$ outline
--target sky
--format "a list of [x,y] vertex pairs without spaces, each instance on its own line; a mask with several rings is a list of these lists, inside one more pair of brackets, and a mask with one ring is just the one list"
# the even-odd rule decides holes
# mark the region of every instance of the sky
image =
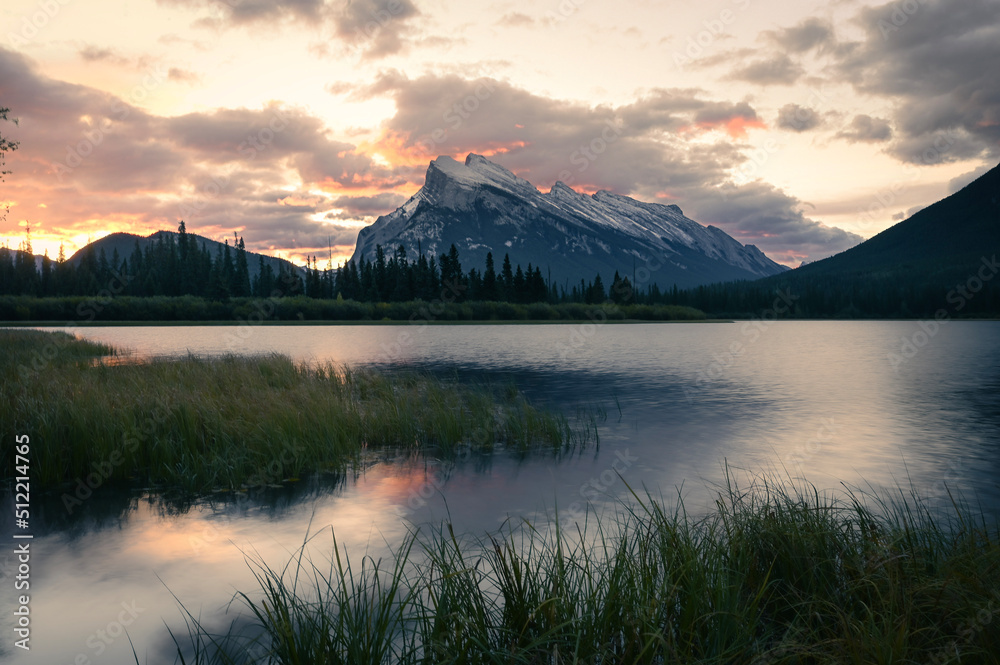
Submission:
[[901,0],[889,3],[858,0],[540,0],[5,0],[0,11],[0,103],[18,123],[0,121],[0,135],[20,143],[2,168],[0,242],[17,248],[29,233],[34,253],[71,254],[89,241],[118,230],[144,235],[185,222],[188,230],[219,240],[241,235],[249,249],[304,262],[307,255],[338,264],[351,256],[359,229],[395,209],[421,187],[428,162],[440,155],[484,154],[546,191],[559,179],[581,192],[608,190],[645,201],[678,204],[693,220],[717,227],[790,267],[842,252],[957,190],[1000,162],[1000,0]]

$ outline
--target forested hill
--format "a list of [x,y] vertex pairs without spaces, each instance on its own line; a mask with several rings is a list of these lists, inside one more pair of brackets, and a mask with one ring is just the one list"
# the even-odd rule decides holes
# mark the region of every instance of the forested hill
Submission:
[[837,255],[776,276],[750,282],[719,284],[682,293],[674,300],[716,314],[756,313],[772,306],[776,291],[786,291],[796,298],[788,314],[797,317],[841,318],[930,317],[943,312],[949,316],[1000,316],[1000,278],[996,259],[1000,258],[1000,165],[956,193],[935,203],[859,245]]
[[888,271],[920,279],[937,273],[954,280],[969,275],[984,256],[1000,251],[1000,164],[958,192],[921,210],[908,219],[899,223],[855,247],[830,258],[799,268],[796,273],[803,277],[878,273]]
[[219,242],[186,232],[182,222],[177,232],[160,231],[146,237],[125,233],[113,233],[89,244],[64,261],[34,256],[29,251],[0,248],[0,294],[50,296],[95,295],[108,292],[114,295],[151,296],[171,296],[190,295],[216,299],[222,298],[269,294],[278,284],[292,284],[289,293],[301,292],[301,283],[306,271],[288,261],[247,251],[241,237],[234,237],[232,244]]

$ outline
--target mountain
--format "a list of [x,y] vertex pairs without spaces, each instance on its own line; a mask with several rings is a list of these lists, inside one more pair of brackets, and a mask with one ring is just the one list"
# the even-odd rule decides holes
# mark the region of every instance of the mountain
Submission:
[[[639,288],[656,283],[661,289],[684,288],[728,280],[754,279],[787,271],[752,245],[745,246],[714,226],[705,227],[685,216],[678,206],[642,202],[603,190],[591,196],[578,193],[559,181],[546,193],[541,193],[533,184],[479,155],[470,153],[463,164],[445,155],[429,163],[423,187],[402,206],[361,230],[353,260],[374,259],[378,244],[388,253],[402,244],[412,258],[419,251],[430,257],[445,253],[454,243],[466,268],[484,266],[487,252],[492,252],[498,269],[506,252],[515,263],[539,266],[561,285],[573,285],[599,274],[608,282],[616,270],[624,277],[636,274]],[[643,280],[643,267],[650,271],[650,277]]]
[[835,256],[793,270],[795,277],[868,275],[890,272],[902,279],[925,278],[929,272],[947,274],[950,279],[963,277],[974,271],[982,258],[1000,252],[1000,164],[956,193],[921,210],[910,217],[860,244]]
[[[69,257],[68,262],[78,265],[84,255],[92,249],[97,257],[103,249],[109,261],[116,250],[121,260],[131,257],[137,243],[143,251],[148,244],[159,242],[161,236],[164,240],[176,242],[179,233],[160,230],[146,237],[124,232],[112,233],[88,244]],[[284,259],[254,253],[247,250],[247,261],[251,282],[259,270],[258,256],[263,257],[264,265],[270,265],[276,275],[283,264],[286,269],[292,270],[294,274],[304,275],[304,269]],[[188,232],[188,237],[196,239],[199,248],[207,248],[214,261],[217,251],[223,247],[223,243]],[[231,251],[234,245],[230,245]]]
[[807,318],[887,318],[1000,317],[1000,191],[1000,164],[959,191],[923,209],[908,218],[847,251],[778,275],[747,283],[713,285],[706,294],[679,300],[717,315],[735,315],[775,308],[776,292],[785,293],[792,304],[788,315]]

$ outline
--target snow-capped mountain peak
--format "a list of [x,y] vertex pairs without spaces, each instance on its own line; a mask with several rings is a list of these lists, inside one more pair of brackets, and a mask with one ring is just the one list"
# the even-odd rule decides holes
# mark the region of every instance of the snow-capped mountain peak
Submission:
[[497,261],[508,252],[512,261],[546,267],[556,280],[592,279],[596,272],[608,280],[616,270],[627,276],[643,265],[650,273],[649,284],[656,283],[660,288],[681,287],[733,279],[752,279],[784,271],[755,247],[745,246],[715,227],[705,227],[685,216],[679,206],[643,202],[605,190],[589,195],[579,193],[560,181],[544,194],[531,183],[483,156],[472,153],[462,163],[449,156],[439,157],[429,163],[424,186],[404,205],[360,232],[355,257],[373,258],[378,243],[385,248],[403,245],[409,251],[437,255],[455,243],[465,266],[481,268],[490,250]]

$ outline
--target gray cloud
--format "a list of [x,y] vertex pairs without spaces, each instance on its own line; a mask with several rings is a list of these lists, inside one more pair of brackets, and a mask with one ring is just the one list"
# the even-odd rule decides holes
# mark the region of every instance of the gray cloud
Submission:
[[226,21],[234,25],[240,25],[258,22],[272,22],[283,19],[314,20],[321,18],[326,8],[323,0],[157,0],[158,4],[178,6],[190,8],[213,8],[222,10]]
[[348,215],[343,218],[355,218],[363,216],[375,216],[385,214],[394,210],[404,203],[407,197],[389,192],[385,192],[372,196],[342,196],[335,199],[331,202],[332,207],[340,208]]
[[852,142],[884,142],[890,140],[892,136],[892,130],[887,120],[873,117],[863,114],[859,114],[854,117],[849,127],[837,133],[836,137]]
[[796,82],[805,72],[801,66],[791,60],[787,55],[782,53],[773,55],[766,59],[756,61],[735,71],[729,78],[745,81],[761,85],[790,85]]
[[497,25],[508,27],[519,27],[532,26],[536,23],[535,19],[528,15],[520,12],[511,12],[506,14],[497,21]]
[[801,201],[764,182],[757,181],[741,186],[725,186],[720,195],[703,190],[691,192],[689,205],[696,213],[695,219],[703,224],[712,224],[723,229],[742,242],[755,244],[772,258],[792,263],[803,260],[815,261],[847,249],[863,241],[861,236],[810,219],[804,214]]
[[833,46],[835,42],[834,31],[831,23],[823,19],[813,17],[806,20],[797,25],[792,27],[766,33],[768,37],[784,50],[796,53],[802,53],[814,49],[822,50]]
[[903,161],[915,163],[935,163],[987,156],[994,158],[1000,156],[1000,78],[988,63],[1000,62],[1000,0],[982,0],[956,3],[943,0],[921,0],[909,13],[897,2],[860,10],[856,22],[865,32],[865,38],[845,51],[837,66],[843,77],[853,83],[859,91],[897,100],[894,117],[897,139],[889,151]]
[[862,238],[806,218],[800,201],[762,182],[719,188],[747,159],[740,144],[731,140],[713,143],[691,142],[682,137],[686,132],[717,128],[737,138],[744,127],[762,124],[750,103],[705,99],[702,90],[654,90],[629,105],[592,107],[538,96],[503,82],[490,79],[466,80],[456,76],[426,76],[413,80],[391,71],[359,95],[387,95],[395,100],[397,112],[386,124],[386,140],[417,162],[443,154],[463,156],[470,151],[496,153],[490,157],[545,190],[558,179],[583,192],[605,189],[650,200],[677,203],[695,220],[720,227],[746,243],[753,243],[775,255],[793,261],[822,258],[857,244]]
[[0,48],[0,98],[19,116],[16,174],[5,183],[5,196],[24,202],[48,202],[48,207],[35,215],[46,227],[71,232],[87,220],[126,220],[141,227],[174,228],[183,217],[191,230],[241,229],[250,247],[325,247],[326,226],[311,217],[332,207],[330,198],[308,193],[317,186],[329,185],[344,190],[389,186],[402,180],[357,152],[352,145],[330,139],[322,120],[299,109],[272,105],[259,109],[228,109],[170,117],[155,116],[118,97],[85,86],[68,84],[39,75],[32,63],[22,55]]
[[796,132],[804,132],[816,128],[822,124],[822,119],[819,113],[813,109],[792,103],[784,105],[780,110],[775,124],[780,128]]
[[333,18],[336,34],[349,43],[362,50],[367,56],[378,58],[400,52],[405,46],[404,38],[412,32],[408,22],[421,14],[411,0],[350,0],[341,11],[333,13]]
[[947,193],[953,194],[959,191],[977,179],[996,166],[995,164],[985,164],[969,172],[961,175],[949,181]]
[[[259,25],[273,26],[277,23],[290,22],[311,25],[328,26],[336,37],[346,44],[358,49],[364,57],[379,58],[403,51],[412,32],[411,21],[421,14],[412,0],[233,0],[157,0],[159,4],[193,8],[209,9],[221,12],[221,16],[205,16],[195,21],[196,25],[213,29]],[[317,52],[330,55],[329,49],[324,45],[316,47]]]
[[168,79],[175,82],[188,83],[197,83],[201,81],[201,77],[194,72],[182,68],[170,67],[168,71]]
[[98,62],[102,61],[111,62],[115,64],[126,64],[128,60],[110,48],[102,48],[92,45],[85,45],[78,50],[78,53],[85,62]]

